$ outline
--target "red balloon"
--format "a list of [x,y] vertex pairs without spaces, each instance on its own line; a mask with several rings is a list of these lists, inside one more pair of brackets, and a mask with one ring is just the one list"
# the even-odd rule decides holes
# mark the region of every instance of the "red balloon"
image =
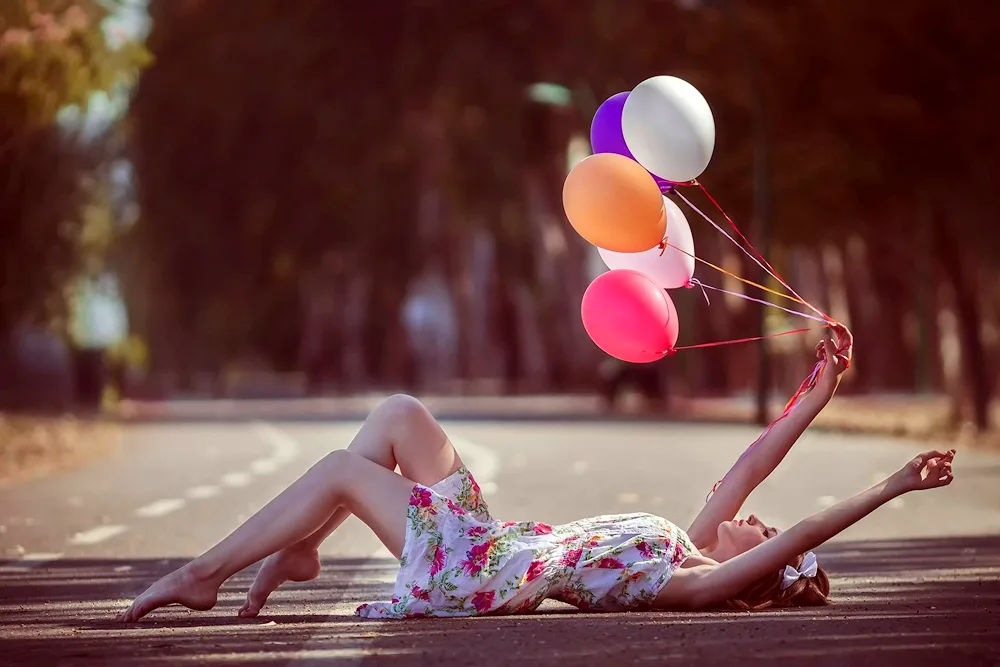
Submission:
[[623,269],[609,271],[597,277],[586,290],[581,304],[581,315],[585,329],[595,344],[606,353],[620,360],[635,363],[647,363],[661,359],[673,349],[678,337],[679,325],[675,307],[666,292],[644,275],[636,271]]

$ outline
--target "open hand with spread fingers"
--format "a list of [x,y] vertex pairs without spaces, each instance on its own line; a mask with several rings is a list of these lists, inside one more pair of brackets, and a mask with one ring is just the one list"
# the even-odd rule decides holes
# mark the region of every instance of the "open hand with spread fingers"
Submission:
[[893,482],[897,485],[896,490],[903,493],[911,491],[931,489],[949,485],[953,480],[952,463],[957,450],[952,449],[946,452],[933,450],[922,453],[914,458],[892,476]]

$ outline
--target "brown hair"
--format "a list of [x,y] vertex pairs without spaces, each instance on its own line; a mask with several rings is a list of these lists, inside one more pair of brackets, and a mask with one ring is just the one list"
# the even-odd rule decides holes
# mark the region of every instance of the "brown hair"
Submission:
[[[802,577],[786,589],[781,589],[784,567],[752,583],[737,595],[724,603],[724,608],[736,610],[755,611],[770,609],[805,606],[822,606],[830,604],[829,596],[830,586],[828,576],[820,566],[815,577]],[[801,569],[804,555],[799,555],[789,564],[797,569]]]

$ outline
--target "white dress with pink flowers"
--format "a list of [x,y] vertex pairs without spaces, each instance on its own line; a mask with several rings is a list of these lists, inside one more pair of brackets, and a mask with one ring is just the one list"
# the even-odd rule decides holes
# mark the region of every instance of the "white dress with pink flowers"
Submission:
[[363,604],[356,610],[359,617],[388,619],[525,613],[533,611],[548,597],[588,611],[624,611],[648,608],[676,570],[690,554],[697,552],[684,531],[663,518],[647,514],[608,515],[555,526],[534,522],[504,523],[492,519],[474,478],[464,467],[432,488],[416,484],[410,498],[404,547],[392,601]]

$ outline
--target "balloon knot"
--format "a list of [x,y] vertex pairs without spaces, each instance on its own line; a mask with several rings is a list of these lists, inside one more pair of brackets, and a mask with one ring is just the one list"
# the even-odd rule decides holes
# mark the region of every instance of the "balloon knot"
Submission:
[[660,252],[661,257],[664,255],[665,251],[668,246],[669,237],[664,237],[658,245]]
[[673,347],[666,351],[666,356],[672,356],[676,355],[677,351],[676,348]]
[[700,287],[703,293],[704,299],[705,297],[706,304],[711,305],[711,302],[704,284],[698,280],[692,277],[685,286],[689,289],[696,287]]

